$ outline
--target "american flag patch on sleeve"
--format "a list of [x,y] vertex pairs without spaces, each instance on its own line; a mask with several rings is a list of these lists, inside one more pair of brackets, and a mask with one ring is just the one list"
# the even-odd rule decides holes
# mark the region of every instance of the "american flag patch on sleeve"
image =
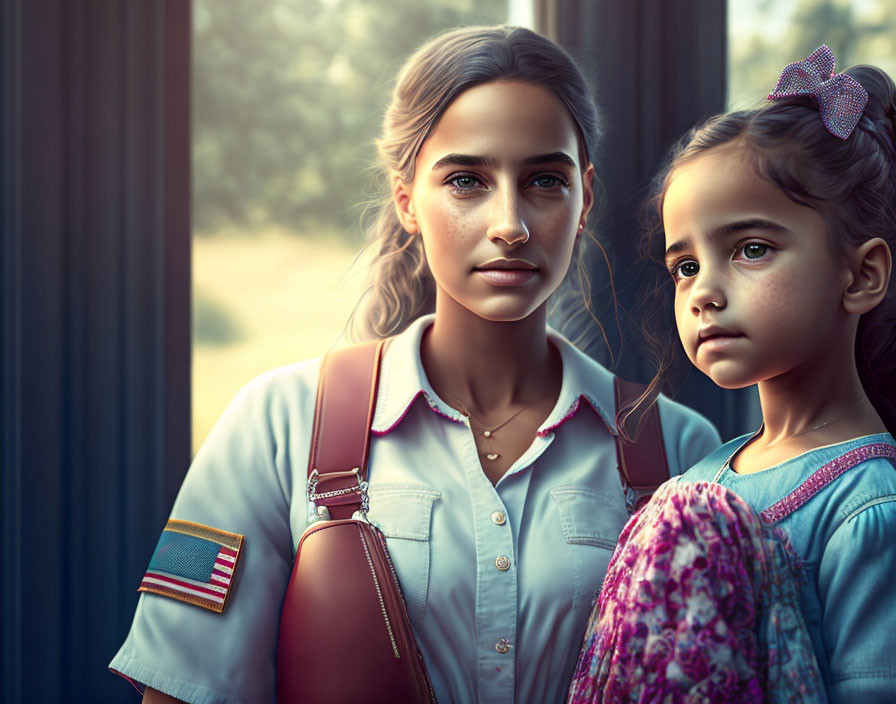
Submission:
[[163,595],[221,613],[227,601],[238,564],[244,540],[244,536],[186,521],[169,519],[164,529],[138,590]]

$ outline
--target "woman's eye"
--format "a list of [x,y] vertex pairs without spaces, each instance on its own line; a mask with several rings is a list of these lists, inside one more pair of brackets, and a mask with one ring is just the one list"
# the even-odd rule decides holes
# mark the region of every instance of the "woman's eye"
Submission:
[[533,179],[532,184],[538,188],[548,190],[556,188],[558,186],[569,187],[569,182],[559,176],[550,174],[542,174]]
[[769,251],[769,246],[762,243],[754,242],[752,243],[747,243],[742,247],[742,251],[745,258],[750,259],[757,259],[762,257]]
[[482,184],[481,183],[478,178],[469,174],[460,174],[452,178],[447,182],[449,183],[459,190],[471,190]]
[[542,175],[534,179],[533,184],[541,188],[551,188],[558,184],[559,180],[557,177],[548,175]]
[[699,271],[699,264],[693,260],[683,260],[674,266],[672,272],[673,277],[678,278],[690,278],[696,275]]

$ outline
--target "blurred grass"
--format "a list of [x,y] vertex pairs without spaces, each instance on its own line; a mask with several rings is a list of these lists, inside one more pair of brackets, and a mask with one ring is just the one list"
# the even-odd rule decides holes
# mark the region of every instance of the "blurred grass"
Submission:
[[192,426],[194,455],[229,402],[244,384],[268,369],[322,355],[339,340],[363,286],[363,277],[357,268],[348,274],[357,252],[336,238],[311,240],[274,228],[263,231],[215,233],[215,237],[193,237],[193,340],[192,381],[193,417]]

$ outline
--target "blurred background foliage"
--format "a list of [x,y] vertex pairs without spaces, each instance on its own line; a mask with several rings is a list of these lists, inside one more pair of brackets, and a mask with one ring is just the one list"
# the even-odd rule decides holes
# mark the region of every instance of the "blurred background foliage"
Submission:
[[279,226],[307,237],[338,237],[358,242],[360,203],[371,195],[370,167],[375,158],[374,143],[393,78],[405,58],[430,35],[460,24],[493,24],[507,21],[507,0],[392,0],[385,2],[366,0],[194,0],[194,227],[200,236],[225,228]]
[[857,63],[874,64],[896,76],[896,0],[731,0],[728,5],[729,15],[729,63],[728,104],[731,109],[757,107],[774,87],[782,69],[789,63],[803,59],[821,44],[827,44],[835,54],[838,72]]

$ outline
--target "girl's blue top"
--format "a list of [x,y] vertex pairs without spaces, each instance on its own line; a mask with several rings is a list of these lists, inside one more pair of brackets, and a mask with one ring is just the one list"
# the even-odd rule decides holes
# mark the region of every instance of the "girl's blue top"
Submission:
[[[801,606],[830,702],[848,704],[893,704],[896,700],[896,467],[891,459],[876,457],[852,466],[778,523],[785,530],[803,564]],[[723,445],[683,474],[682,481],[716,481],[734,491],[760,512],[776,504],[821,468],[857,448],[880,443],[896,447],[896,440],[885,432],[817,448],[768,469],[749,474],[739,474],[729,468],[728,462],[753,435],[744,435]]]

